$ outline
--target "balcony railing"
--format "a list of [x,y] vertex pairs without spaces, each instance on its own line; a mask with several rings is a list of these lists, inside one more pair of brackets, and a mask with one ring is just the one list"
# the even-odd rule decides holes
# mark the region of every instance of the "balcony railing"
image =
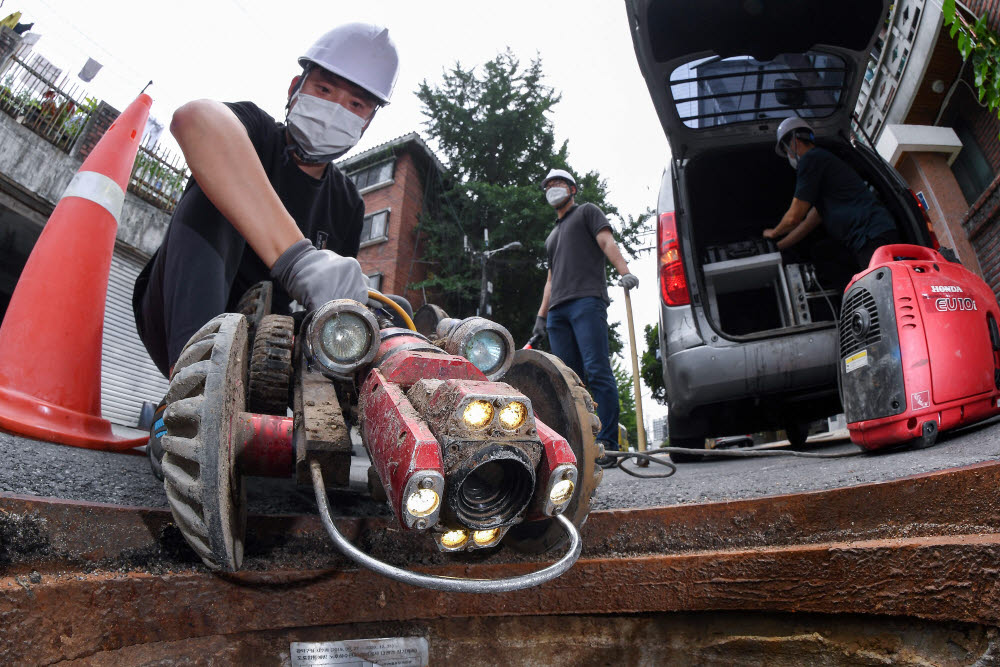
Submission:
[[36,57],[30,60],[16,54],[8,61],[8,65],[0,75],[0,110],[16,119],[20,123],[50,143],[67,153],[71,152],[72,147],[86,125],[98,103],[97,99],[86,95],[85,91],[66,76],[53,75],[52,68],[45,59]]
[[183,160],[157,144],[140,146],[134,165],[129,185],[129,191],[146,201],[168,212],[174,209],[186,186],[189,175]]
[[[88,135],[95,131],[86,129],[98,107],[105,106],[96,98],[87,95],[83,89],[58,71],[45,59],[37,56],[30,58],[22,51],[14,54],[0,73],[0,111],[9,115],[22,125],[67,154],[73,154],[78,140],[85,143]],[[173,210],[187,183],[189,174],[183,159],[156,143],[147,141],[139,148],[128,187],[129,191],[144,200],[168,212]]]

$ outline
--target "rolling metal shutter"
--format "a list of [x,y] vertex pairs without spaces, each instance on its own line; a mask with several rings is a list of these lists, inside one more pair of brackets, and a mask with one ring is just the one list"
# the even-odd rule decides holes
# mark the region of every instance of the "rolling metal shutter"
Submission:
[[143,401],[150,401],[155,405],[164,397],[168,383],[152,362],[137,334],[131,303],[134,282],[146,260],[134,252],[116,246],[112,259],[105,310],[102,357],[102,391],[101,404],[103,417],[113,423],[135,427],[138,421]]

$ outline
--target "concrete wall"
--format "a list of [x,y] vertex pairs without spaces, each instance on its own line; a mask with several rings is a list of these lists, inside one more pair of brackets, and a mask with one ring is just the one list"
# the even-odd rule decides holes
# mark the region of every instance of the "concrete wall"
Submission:
[[[34,194],[37,198],[55,206],[69,182],[83,162],[61,151],[5,114],[0,114],[0,175],[17,186]],[[149,255],[158,247],[169,221],[170,215],[127,192],[121,221],[117,233],[118,241],[145,255]],[[46,219],[51,211],[39,210]]]

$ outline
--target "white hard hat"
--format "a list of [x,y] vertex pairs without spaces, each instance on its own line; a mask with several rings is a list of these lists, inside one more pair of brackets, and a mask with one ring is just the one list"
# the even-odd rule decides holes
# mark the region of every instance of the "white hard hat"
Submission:
[[319,66],[363,88],[384,104],[388,104],[397,78],[399,61],[398,54],[387,28],[365,23],[349,23],[337,27],[324,34],[297,61],[303,68],[311,63]]
[[555,179],[561,179],[566,181],[575,187],[578,187],[574,178],[568,171],[560,169],[551,169],[541,183],[541,188],[544,189],[549,181]]
[[788,135],[796,130],[805,130],[809,132],[811,139],[813,131],[810,125],[800,117],[794,116],[785,119],[780,124],[777,130],[777,140],[775,148],[775,152],[781,157],[785,157],[785,150],[782,144],[785,139]]

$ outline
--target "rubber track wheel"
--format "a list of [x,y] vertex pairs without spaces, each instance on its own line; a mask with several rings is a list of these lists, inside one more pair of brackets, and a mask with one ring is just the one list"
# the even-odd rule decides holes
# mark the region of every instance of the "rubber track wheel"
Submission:
[[[533,410],[544,423],[566,438],[577,459],[578,484],[575,496],[564,513],[579,528],[586,520],[591,509],[594,496],[604,471],[595,461],[602,454],[595,438],[600,429],[600,422],[596,415],[592,398],[577,375],[556,356],[536,350],[517,350],[512,366],[500,380],[513,386],[531,401]],[[521,523],[511,528],[503,540],[505,544],[523,553],[544,553],[566,542],[566,534],[553,519]]]
[[247,320],[240,314],[223,314],[211,320],[194,335],[182,351],[176,365],[165,399],[167,404],[164,421],[167,431],[162,440],[164,454],[162,465],[166,494],[175,523],[189,544],[210,569],[236,571],[242,563],[246,523],[246,496],[242,478],[236,466],[233,428],[236,414],[245,410],[245,385],[248,353]]
[[246,317],[248,325],[248,336],[251,341],[255,339],[256,333],[262,319],[271,313],[273,301],[273,281],[261,281],[248,288],[241,297],[235,310]]
[[248,412],[283,416],[287,414],[288,400],[292,371],[292,358],[294,327],[293,317],[280,315],[267,315],[262,318],[253,341],[250,363],[247,398]]

